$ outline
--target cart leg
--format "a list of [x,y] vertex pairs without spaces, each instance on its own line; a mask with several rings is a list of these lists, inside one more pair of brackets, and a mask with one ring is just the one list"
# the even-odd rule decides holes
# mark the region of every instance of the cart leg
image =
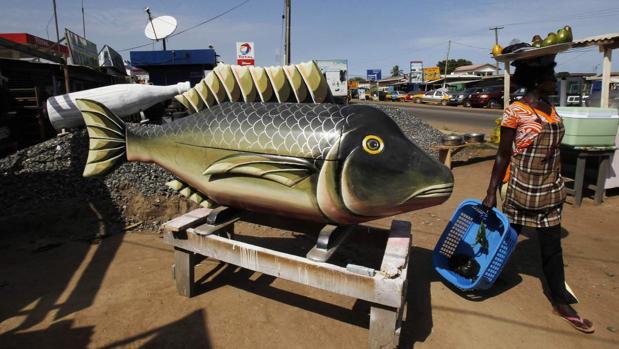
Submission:
[[372,349],[395,348],[398,344],[399,337],[397,332],[398,314],[398,310],[394,308],[378,306],[372,306],[370,311],[369,348]]
[[586,158],[579,153],[577,159],[574,182],[574,207],[580,207],[582,200],[583,195],[584,179],[586,160]]
[[605,185],[606,177],[609,165],[609,156],[602,156],[599,161],[598,174],[596,183],[595,198],[595,204],[600,205],[603,201],[605,190]]
[[189,298],[194,295],[194,272],[195,258],[193,253],[179,248],[175,248],[174,255],[175,255],[174,276],[178,293],[183,296]]

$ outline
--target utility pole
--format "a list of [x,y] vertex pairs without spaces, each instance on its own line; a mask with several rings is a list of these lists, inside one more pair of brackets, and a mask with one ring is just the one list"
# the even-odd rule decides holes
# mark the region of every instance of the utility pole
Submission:
[[[59,46],[60,44],[59,30],[58,25],[57,13],[56,0],[53,0],[53,8],[55,23],[56,37],[57,35],[56,47],[58,55],[61,56],[61,51]],[[63,69],[64,73],[65,87],[65,93],[69,93],[70,91],[70,85],[68,68],[66,60],[66,56],[65,59],[65,63],[61,65]],[[68,37],[67,39],[66,37],[67,41],[68,43]]]
[[284,7],[285,27],[284,50],[284,64],[289,66],[290,62],[290,40],[291,34],[290,36],[291,18],[290,19],[291,11],[291,0],[284,0]]
[[[494,30],[495,34],[495,45],[498,45],[498,30],[504,29],[504,27],[502,26],[500,27],[494,27],[489,29],[490,31]],[[496,61],[496,75],[500,74],[499,73],[499,63],[500,62]]]
[[83,28],[83,37],[86,38],[85,22],[84,5],[84,1],[82,0],[81,5],[82,16]]
[[53,11],[55,23],[56,37],[57,37],[56,46],[58,53],[60,53],[60,50],[58,45],[60,44],[59,32],[57,15],[56,2],[56,0],[53,0]]
[[444,75],[443,83],[442,88],[444,89],[446,86],[447,73],[449,56],[451,43],[451,40],[449,40],[448,43],[448,48],[445,62]]

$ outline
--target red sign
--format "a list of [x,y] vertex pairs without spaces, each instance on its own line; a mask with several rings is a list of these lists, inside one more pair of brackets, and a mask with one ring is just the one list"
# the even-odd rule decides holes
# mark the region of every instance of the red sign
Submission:
[[251,65],[251,66],[255,65],[255,60],[253,59],[237,59],[237,65],[244,66],[246,66]]
[[68,56],[69,52],[67,46],[63,45],[58,45],[58,49],[54,47],[55,43],[51,41],[42,38],[26,33],[0,33],[0,38],[1,38],[17,43],[25,45],[31,46],[36,49],[43,51],[50,51],[54,46],[53,50],[57,49],[62,52],[64,56]]
[[237,65],[242,66],[255,65],[254,44],[253,42],[236,42]]

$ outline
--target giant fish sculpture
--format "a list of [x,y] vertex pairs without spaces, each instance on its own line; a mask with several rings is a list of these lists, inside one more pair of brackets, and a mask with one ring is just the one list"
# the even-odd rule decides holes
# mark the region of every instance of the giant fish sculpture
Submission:
[[383,112],[371,106],[359,105],[272,103],[223,103],[169,124],[147,129],[128,130],[122,121],[101,104],[90,100],[78,100],[77,104],[83,115],[90,138],[90,150],[83,176],[102,175],[124,160],[156,163],[172,173],[212,202],[237,208],[332,224],[353,224],[440,204],[449,198],[453,187],[453,176],[449,169],[428,155],[406,137],[392,119]]

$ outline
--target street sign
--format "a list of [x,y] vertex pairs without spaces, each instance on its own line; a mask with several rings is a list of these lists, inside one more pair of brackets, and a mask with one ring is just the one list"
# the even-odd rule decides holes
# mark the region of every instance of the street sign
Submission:
[[411,61],[410,63],[410,67],[409,82],[419,84],[424,82],[423,77],[423,62],[421,61]]
[[382,78],[382,74],[381,69],[367,69],[366,73],[367,77],[367,80],[371,81],[375,81],[383,79]]
[[246,66],[250,65],[251,66],[255,66],[254,43],[252,42],[236,42],[237,65]]

